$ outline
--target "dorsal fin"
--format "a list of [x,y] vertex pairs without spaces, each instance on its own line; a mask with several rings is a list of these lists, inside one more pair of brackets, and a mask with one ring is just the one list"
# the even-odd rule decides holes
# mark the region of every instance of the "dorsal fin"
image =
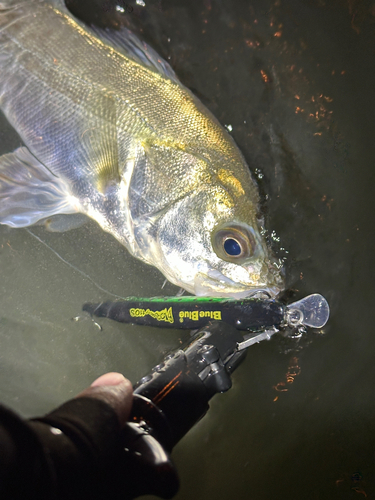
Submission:
[[97,37],[112,47],[119,52],[139,63],[152,69],[162,75],[174,81],[179,83],[178,79],[170,65],[163,58],[159,56],[155,50],[146,43],[140,40],[135,34],[125,27],[122,27],[120,30],[104,29],[92,26],[87,28],[90,31]]
[[177,83],[180,83],[175,73],[167,61],[166,61],[150,46],[145,42],[141,41],[132,31],[125,27],[119,29],[109,28],[102,28],[97,26],[89,25],[85,23],[72,14],[65,4],[63,0],[47,0],[56,8],[65,13],[67,13],[89,32],[113,48],[117,51],[130,58],[136,62],[153,70]]
[[180,83],[169,63],[162,58],[154,49],[145,42],[141,41],[132,31],[125,27],[119,29],[109,28],[101,28],[97,26],[89,25],[77,18],[66,6],[63,0],[48,0],[54,7],[66,14],[67,13],[89,32],[113,48],[117,51],[130,58],[136,62],[153,70],[177,83]]

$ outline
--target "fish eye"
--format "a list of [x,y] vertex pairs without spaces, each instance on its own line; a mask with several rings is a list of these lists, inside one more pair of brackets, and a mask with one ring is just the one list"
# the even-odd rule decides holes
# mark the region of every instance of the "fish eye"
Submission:
[[226,261],[237,263],[241,262],[253,255],[255,247],[254,237],[246,227],[235,224],[224,226],[222,226],[213,232],[211,239],[213,248],[218,257]]
[[241,247],[239,242],[233,238],[229,238],[224,241],[224,249],[227,254],[231,256],[236,256],[240,255],[241,251]]

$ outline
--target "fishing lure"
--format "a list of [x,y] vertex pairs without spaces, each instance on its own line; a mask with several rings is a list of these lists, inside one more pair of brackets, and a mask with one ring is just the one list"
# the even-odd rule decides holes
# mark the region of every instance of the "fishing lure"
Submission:
[[253,332],[266,331],[272,329],[277,330],[286,326],[297,328],[301,326],[320,328],[325,325],[329,317],[329,307],[325,298],[319,294],[313,294],[289,305],[273,299],[264,298],[232,299],[188,296],[184,297],[164,297],[144,298],[130,297],[122,301],[110,302],[104,302],[97,304],[89,303],[83,304],[83,310],[97,317],[106,317],[119,322],[150,326],[186,329],[196,329],[206,325],[211,320],[221,321],[238,329]]

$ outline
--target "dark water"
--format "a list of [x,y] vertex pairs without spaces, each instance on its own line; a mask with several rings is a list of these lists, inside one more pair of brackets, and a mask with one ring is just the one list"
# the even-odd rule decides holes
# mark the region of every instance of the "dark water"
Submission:
[[[358,0],[338,1],[311,0],[171,2],[146,0],[146,7],[119,1],[125,12],[118,12],[116,20],[132,27],[171,64],[184,83],[193,90],[231,132],[259,181],[266,224],[275,252],[286,260],[287,285],[296,299],[316,291],[323,294],[331,304],[332,316],[324,332],[310,332],[299,340],[274,339],[252,347],[243,365],[233,375],[234,386],[228,393],[216,396],[206,417],[182,440],[173,453],[182,484],[178,499],[342,499],[375,498],[375,330],[373,326],[375,125],[375,3]],[[102,332],[89,320],[72,321],[85,301],[98,301],[110,297],[93,283],[118,295],[160,295],[164,278],[156,271],[132,259],[118,243],[93,223],[63,234],[48,233],[41,226],[30,229],[64,259],[94,280],[77,272],[27,231],[0,227],[1,280],[0,285],[0,400],[27,416],[44,413],[83,389],[99,374],[119,370],[135,382],[184,338],[178,331],[155,330],[101,321]],[[0,133],[0,146],[3,153],[19,146],[19,140],[2,121]],[[87,7],[81,2],[82,15],[104,23],[113,22],[113,14]],[[174,294],[177,288],[168,284],[163,293]]]

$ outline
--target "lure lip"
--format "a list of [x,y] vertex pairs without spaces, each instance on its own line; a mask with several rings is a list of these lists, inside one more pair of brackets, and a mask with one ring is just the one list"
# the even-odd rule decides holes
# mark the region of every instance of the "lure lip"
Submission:
[[314,328],[321,328],[325,326],[329,319],[330,314],[330,310],[328,302],[321,294],[316,293],[307,296],[302,299],[287,306],[286,319],[288,326],[293,328],[297,328],[300,326],[304,326]]

